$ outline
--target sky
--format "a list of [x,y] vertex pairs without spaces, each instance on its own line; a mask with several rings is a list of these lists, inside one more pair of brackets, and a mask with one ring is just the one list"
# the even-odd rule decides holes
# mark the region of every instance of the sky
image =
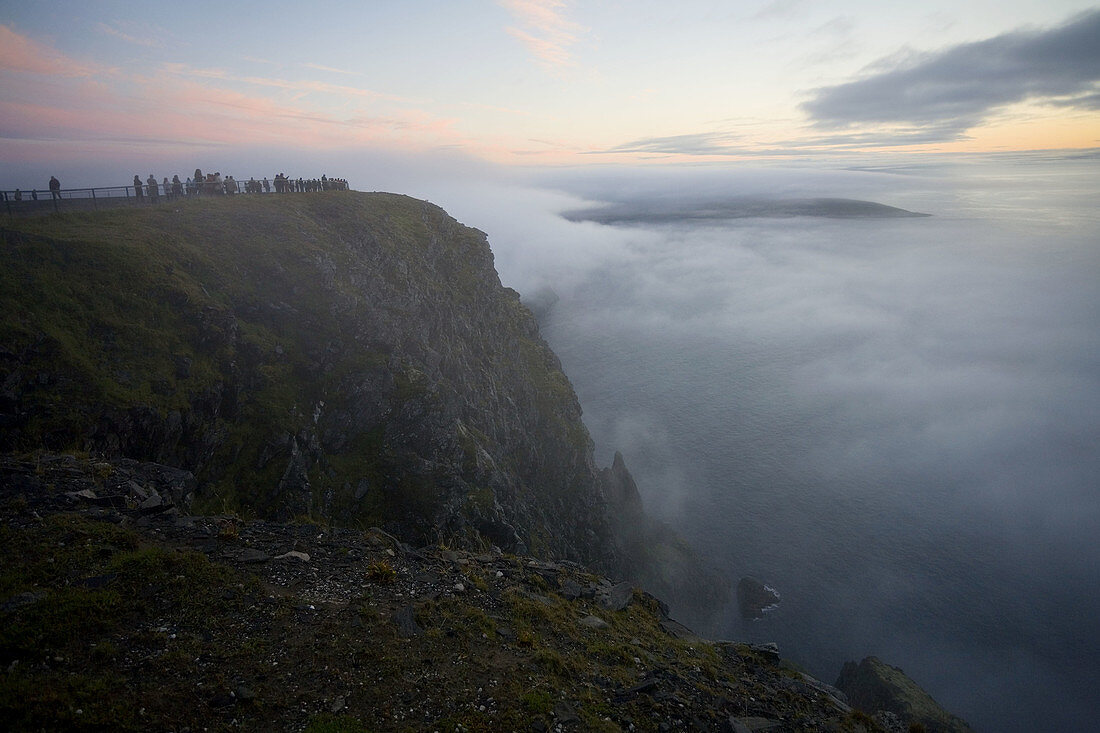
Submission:
[[928,0],[918,3],[847,0],[668,1],[636,0],[427,0],[332,2],[99,2],[59,0],[43,3],[0,0],[0,161],[0,186],[20,185],[12,176],[48,175],[56,169],[85,172],[104,159],[147,168],[214,157],[241,165],[262,166],[275,151],[294,151],[296,162],[370,152],[421,160],[460,159],[499,167],[628,165],[826,158],[836,156],[1100,148],[1100,4],[1068,0]]

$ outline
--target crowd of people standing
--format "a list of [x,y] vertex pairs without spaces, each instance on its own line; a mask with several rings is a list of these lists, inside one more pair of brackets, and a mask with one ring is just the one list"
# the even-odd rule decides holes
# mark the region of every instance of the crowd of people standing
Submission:
[[133,188],[136,198],[147,198],[153,203],[162,195],[170,199],[175,197],[197,195],[222,195],[271,193],[273,188],[275,193],[312,192],[349,189],[346,179],[328,177],[324,174],[319,178],[306,179],[300,178],[294,179],[283,173],[276,174],[272,181],[265,177],[258,182],[254,177],[246,181],[237,181],[230,175],[223,178],[220,172],[204,174],[201,169],[196,169],[193,176],[182,182],[177,174],[169,181],[166,176],[160,184],[151,173],[143,184],[140,175],[134,175]]
[[[292,178],[280,172],[270,180],[266,177],[261,180],[251,178],[246,181],[239,181],[230,176],[223,177],[219,172],[205,174],[199,169],[195,169],[194,176],[182,181],[178,175],[174,175],[170,181],[166,176],[160,182],[151,172],[143,182],[140,175],[135,174],[131,185],[112,188],[116,192],[124,188],[128,197],[131,193],[140,201],[158,202],[162,197],[167,200],[188,196],[208,195],[256,194],[334,191],[350,191],[347,179],[333,178],[323,175],[319,178]],[[67,189],[63,197],[60,180],[52,175],[47,187],[56,210],[58,202],[64,199],[67,204],[71,201],[96,198],[96,191],[106,192],[106,196],[100,193],[101,199],[119,195],[111,192],[111,188],[91,188]],[[22,190],[18,188],[10,191],[0,190],[0,204],[7,204],[10,213],[12,204],[20,204],[27,200],[39,202],[40,189]]]

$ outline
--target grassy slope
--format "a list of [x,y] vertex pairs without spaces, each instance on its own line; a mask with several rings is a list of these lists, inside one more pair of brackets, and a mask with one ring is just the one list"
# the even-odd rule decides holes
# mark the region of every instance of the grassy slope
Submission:
[[[8,551],[0,565],[0,679],[0,716],[15,730],[177,730],[181,728],[334,731],[520,731],[567,716],[559,705],[568,704],[586,731],[680,729],[725,730],[727,716],[765,716],[787,722],[786,730],[816,730],[829,720],[840,730],[864,729],[812,691],[791,687],[801,676],[761,658],[748,647],[679,640],[662,631],[656,602],[639,593],[624,611],[608,611],[592,600],[567,600],[542,568],[522,558],[477,556],[438,548],[408,556],[383,535],[345,530],[324,535],[221,518],[199,519],[192,531],[156,519],[143,530],[118,525],[117,513],[50,514],[34,500],[8,494],[0,503],[0,541]],[[308,563],[270,560],[256,565],[229,560],[248,548],[277,549],[291,546],[312,556]],[[422,634],[403,638],[393,620],[395,610],[411,604]],[[551,573],[584,585],[598,580],[578,569],[560,568]],[[589,628],[577,622],[592,614],[607,620],[608,628]]]

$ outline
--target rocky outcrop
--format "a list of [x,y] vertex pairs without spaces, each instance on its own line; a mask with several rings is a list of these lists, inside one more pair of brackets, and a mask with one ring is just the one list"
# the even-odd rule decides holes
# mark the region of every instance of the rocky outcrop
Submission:
[[762,618],[765,613],[775,609],[781,600],[777,592],[763,582],[747,575],[738,582],[737,595],[739,611],[742,618],[753,620]]
[[638,488],[620,453],[616,452],[611,467],[603,470],[600,475],[604,495],[607,499],[612,530],[621,547],[625,574],[660,596],[676,599],[681,612],[698,628],[709,628],[711,624],[710,614],[728,601],[730,589],[727,581],[701,564],[698,556],[672,528],[646,514]]
[[42,454],[33,457],[19,458],[8,456],[0,457],[0,484],[6,494],[41,501],[54,500],[49,509],[56,510],[88,506],[132,510],[139,515],[166,513],[174,515],[186,514],[190,511],[196,484],[194,477],[190,472],[154,463],[144,463],[129,459],[119,459],[110,462],[79,459],[71,455]]
[[900,669],[886,664],[874,656],[865,658],[860,663],[846,662],[835,684],[847,697],[852,706],[870,714],[887,713],[897,717],[901,724],[912,730],[918,725],[930,733],[971,733],[971,728],[961,719],[947,712],[929,695]]

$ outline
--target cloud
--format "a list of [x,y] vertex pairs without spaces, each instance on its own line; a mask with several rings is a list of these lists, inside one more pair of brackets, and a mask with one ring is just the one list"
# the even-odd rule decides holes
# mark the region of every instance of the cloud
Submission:
[[363,88],[316,81],[237,75],[225,70],[170,63],[138,69],[105,67],[81,62],[0,24],[0,83],[7,92],[0,101],[0,137],[6,141],[7,155],[19,158],[39,154],[46,141],[54,151],[67,150],[85,156],[120,145],[162,153],[168,148],[214,148],[228,146],[292,146],[317,151],[389,145],[399,150],[435,148],[469,143],[453,129],[455,120],[431,113],[415,102]]
[[582,151],[587,155],[643,154],[669,156],[725,157],[730,158],[795,156],[813,154],[843,153],[859,149],[923,145],[942,141],[946,135],[960,136],[956,131],[941,125],[928,125],[903,129],[839,132],[824,134],[812,134],[802,138],[771,141],[765,145],[749,141],[745,134],[726,131],[717,131],[638,139],[605,149]]
[[16,32],[6,25],[0,25],[0,71],[18,72],[65,77],[75,77],[90,76],[98,71],[95,67],[77,61],[50,47],[46,46]]
[[135,45],[151,48],[156,48],[162,44],[152,38],[139,36],[122,30],[106,23],[100,22],[96,24],[96,29],[102,33]]
[[802,10],[802,8],[805,4],[805,0],[772,0],[750,17],[755,20],[789,19]]
[[638,153],[691,155],[724,155],[739,154],[739,150],[731,146],[731,139],[727,134],[718,132],[706,132],[658,137],[642,138],[603,150],[590,151],[590,154],[605,154]]
[[977,42],[962,44],[937,52],[909,56],[905,61],[880,61],[872,74],[848,83],[815,89],[802,107],[818,128],[845,129],[861,126],[896,126],[905,134],[916,134],[919,129],[933,130],[940,141],[957,139],[1007,105],[1028,101],[1052,102],[1064,106],[1096,109],[1100,77],[1100,9],[1076,16],[1057,28],[1042,30],[1019,30]]
[[510,11],[522,27],[509,27],[506,31],[525,45],[533,56],[549,67],[561,67],[570,65],[571,59],[569,48],[578,41],[580,33],[584,30],[580,25],[567,19],[563,14],[567,4],[565,0],[498,0],[498,4]]
[[402,102],[408,102],[412,100],[363,88],[310,80],[290,80],[276,77],[262,76],[243,76],[230,73],[223,69],[194,67],[180,63],[169,63],[162,65],[163,71],[186,78],[203,78],[225,82],[238,82],[257,86],[274,88],[299,93],[319,93],[347,97],[360,97],[375,100],[384,100]]
[[303,66],[310,69],[339,74],[357,76],[362,76],[361,72],[343,69],[312,63],[305,63]]

